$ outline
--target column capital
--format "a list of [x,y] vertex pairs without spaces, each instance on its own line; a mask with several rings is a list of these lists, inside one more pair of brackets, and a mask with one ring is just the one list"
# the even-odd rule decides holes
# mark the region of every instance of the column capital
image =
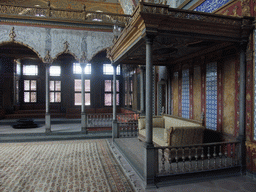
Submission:
[[111,63],[112,66],[116,68],[118,65],[117,63]]
[[156,38],[156,34],[153,33],[151,34],[152,33],[148,34],[143,38],[145,38],[146,44],[151,44],[152,46],[155,36]]
[[80,64],[81,68],[85,68],[87,64],[88,63],[83,63],[85,62],[81,63]]
[[87,63],[87,58],[85,53],[84,51],[80,59],[80,63]]

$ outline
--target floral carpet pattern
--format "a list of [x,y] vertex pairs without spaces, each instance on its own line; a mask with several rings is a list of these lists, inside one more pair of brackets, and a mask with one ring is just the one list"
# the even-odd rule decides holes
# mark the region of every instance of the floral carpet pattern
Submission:
[[50,142],[22,143],[0,143],[0,192],[22,191],[26,192],[35,191],[42,192],[46,191],[61,192],[68,191],[72,192],[81,191],[94,191],[102,191],[106,192],[119,191],[134,191],[132,185],[123,172],[120,166],[112,154],[108,146],[107,141],[98,139],[98,140],[57,141]]

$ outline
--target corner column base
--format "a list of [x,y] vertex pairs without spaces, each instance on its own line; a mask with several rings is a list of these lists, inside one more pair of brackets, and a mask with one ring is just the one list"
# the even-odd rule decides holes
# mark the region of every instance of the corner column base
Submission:
[[45,116],[45,133],[51,133],[51,118],[50,113],[46,113]]
[[86,114],[85,113],[81,113],[81,132],[86,133],[84,134],[88,134],[88,132],[86,122]]
[[117,120],[113,120],[112,123],[112,139],[117,138],[119,138],[119,133]]

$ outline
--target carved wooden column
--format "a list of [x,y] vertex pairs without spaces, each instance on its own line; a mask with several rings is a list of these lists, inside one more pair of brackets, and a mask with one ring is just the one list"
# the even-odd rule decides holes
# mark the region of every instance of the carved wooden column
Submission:
[[156,162],[154,145],[152,140],[153,134],[152,120],[153,104],[152,99],[153,75],[153,71],[152,52],[152,48],[154,36],[148,36],[148,34],[145,38],[146,42],[146,97],[146,133],[145,154],[145,162],[144,166],[145,184],[146,187],[154,187],[155,185],[155,176]]
[[49,95],[49,72],[50,66],[53,60],[52,59],[50,55],[50,53],[48,50],[46,57],[45,55],[44,61],[46,69],[45,84],[45,103],[46,107],[45,120],[45,131],[46,133],[50,133],[51,131],[51,121],[50,108],[49,104],[50,106]]
[[152,107],[153,109],[152,100],[152,88],[153,84],[152,80],[153,66],[152,57],[152,53],[153,37],[148,37],[147,35],[146,40],[146,96],[147,94],[146,101],[146,141],[146,145],[149,146],[153,146],[152,135],[153,130],[152,129]]
[[241,171],[244,175],[245,174],[246,168],[246,154],[245,139],[246,141],[245,134],[245,120],[246,116],[245,112],[246,106],[246,100],[245,102],[246,96],[246,51],[247,43],[241,43],[240,48],[240,85],[239,89],[240,93],[239,98],[239,134],[238,139],[241,143],[241,148],[240,152],[242,168]]
[[80,63],[81,69],[81,131],[86,133],[86,134],[88,133],[86,121],[85,106],[85,76],[84,72],[85,74],[85,69],[86,65],[87,65],[85,61],[82,61],[82,63]]
[[115,138],[119,138],[119,131],[117,121],[117,114],[116,99],[116,74],[117,64],[112,64],[113,68],[113,114],[112,129],[112,136],[113,140]]
[[143,66],[140,67],[141,72],[140,77],[140,113],[143,117],[145,114],[145,100],[144,85],[144,81],[145,67]]

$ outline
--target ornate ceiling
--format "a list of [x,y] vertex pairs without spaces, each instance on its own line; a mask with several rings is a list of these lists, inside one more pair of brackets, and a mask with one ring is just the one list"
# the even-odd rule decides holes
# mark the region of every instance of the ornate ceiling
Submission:
[[99,11],[123,14],[123,10],[119,3],[118,2],[117,4],[118,0],[0,0],[0,3],[12,4],[13,5],[34,6],[43,7],[47,7],[48,1],[50,2],[51,6],[51,7],[55,8],[68,9],[82,10],[84,5],[86,6],[86,10],[89,11]]

